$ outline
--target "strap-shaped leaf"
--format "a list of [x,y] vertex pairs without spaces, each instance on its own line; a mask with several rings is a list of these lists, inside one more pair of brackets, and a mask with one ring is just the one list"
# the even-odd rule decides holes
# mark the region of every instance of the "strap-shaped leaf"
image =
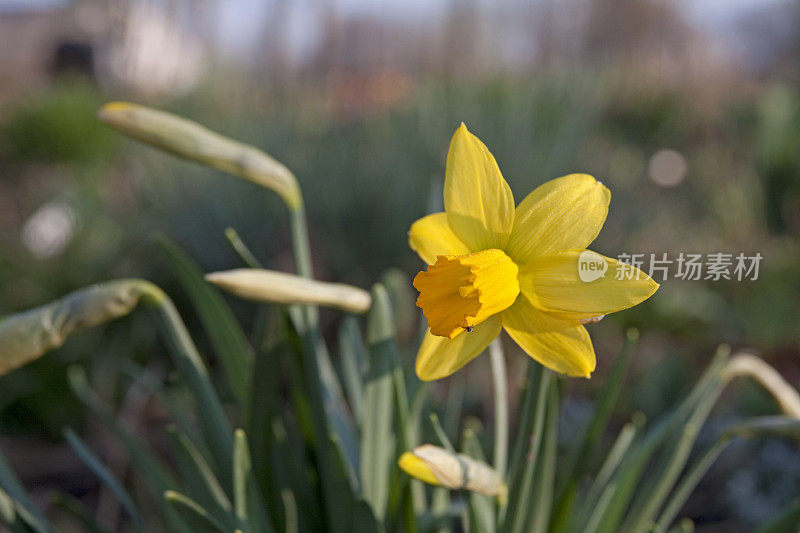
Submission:
[[558,483],[555,516],[566,518],[570,513],[567,503],[572,500],[579,478],[586,473],[596,455],[599,443],[621,392],[624,379],[630,360],[631,355],[637,343],[639,336],[638,330],[632,328],[627,332],[625,343],[598,395],[593,415],[587,424],[582,433],[575,441],[561,468],[560,479]]
[[366,365],[365,349],[356,316],[346,316],[342,321],[339,330],[339,350],[344,387],[357,422],[359,427],[363,422],[365,408],[364,393],[364,372]]
[[[165,491],[176,488],[178,484],[167,467],[139,441],[120,425],[116,418],[96,395],[89,385],[86,375],[82,368],[74,365],[67,369],[67,381],[73,393],[124,445],[137,472],[153,496],[160,502],[165,501],[160,497]],[[163,504],[162,509],[168,524],[177,531],[186,532],[190,531],[173,509]]]
[[509,501],[503,529],[512,533],[521,533],[527,525],[529,513],[532,506],[532,492],[536,467],[539,460],[539,452],[543,438],[543,431],[547,410],[547,400],[549,396],[549,389],[552,385],[553,375],[549,370],[543,370],[539,382],[532,430],[529,436],[529,446],[520,478],[509,491]]
[[[31,500],[16,475],[0,452],[0,485],[4,494],[2,498],[3,502],[4,516],[9,518],[18,517],[28,526],[38,533],[52,533],[55,531],[44,516],[40,513]],[[17,520],[13,520],[14,527],[23,528]],[[13,514],[11,508],[13,504]]]
[[[476,530],[485,533],[494,533],[497,525],[495,499],[472,491],[469,495],[469,504],[470,520]],[[463,443],[462,448],[464,453],[480,461],[485,462],[485,456],[479,440],[475,431],[471,428],[466,428],[463,433]]]
[[69,445],[86,465],[114,494],[133,522],[138,531],[144,531],[144,525],[139,512],[131,497],[120,481],[116,477],[88,447],[71,428],[64,428],[63,434]]
[[552,510],[556,464],[559,409],[559,392],[555,382],[550,388],[547,409],[546,419],[543,437],[542,450],[536,470],[533,494],[533,505],[530,512],[529,523],[527,530],[532,533],[546,533],[549,529]]
[[389,476],[393,463],[394,442],[392,433],[394,392],[392,377],[392,362],[396,348],[394,322],[388,295],[382,285],[376,284],[372,289],[373,304],[367,319],[369,358],[365,382],[365,408],[361,444],[361,467],[360,472],[364,497],[372,508],[378,520],[384,520],[389,492]]
[[254,359],[253,350],[233,313],[216,287],[206,281],[203,273],[196,263],[174,243],[165,237],[160,237],[157,242],[165,253],[179,281],[191,300],[226,374],[228,386],[241,406],[246,405],[248,396],[249,378]]
[[174,490],[169,490],[164,493],[163,498],[169,508],[175,511],[175,512],[191,531],[198,532],[198,531],[209,532],[217,531],[221,533],[226,533],[230,530],[218,521],[199,504],[187,496]]
[[233,507],[228,497],[207,461],[192,441],[175,427],[169,427],[168,433],[176,465],[180,473],[183,484],[189,494],[211,514],[221,522],[232,528],[237,525],[232,515]]

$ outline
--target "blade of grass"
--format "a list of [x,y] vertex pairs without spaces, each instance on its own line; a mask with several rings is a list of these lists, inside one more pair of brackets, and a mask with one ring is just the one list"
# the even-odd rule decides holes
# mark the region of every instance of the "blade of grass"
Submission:
[[78,456],[84,463],[114,494],[131,519],[135,528],[139,531],[144,531],[144,525],[139,512],[131,497],[120,481],[116,477],[88,447],[72,429],[67,427],[62,432],[69,445]]
[[617,487],[616,483],[613,482],[606,485],[595,507],[590,511],[592,511],[584,527],[578,530],[584,533],[593,533],[597,531],[600,526],[604,516],[614,497]]
[[250,452],[253,459],[253,473],[259,488],[265,499],[265,504],[276,527],[280,529],[285,519],[280,493],[292,485],[291,465],[301,462],[293,457],[304,457],[304,449],[298,449],[291,453],[286,444],[286,439],[280,440],[275,433],[274,423],[280,419],[280,406],[281,392],[280,381],[281,358],[287,351],[288,346],[281,333],[279,340],[275,335],[272,347],[259,350],[253,371],[251,390],[258,391],[258,394],[253,394],[249,403],[245,417]]
[[52,527],[46,519],[38,510],[33,503],[25,489],[8,463],[4,455],[0,453],[0,486],[8,497],[4,499],[6,503],[5,507],[7,508],[7,503],[9,497],[13,502],[15,515],[19,516],[24,523],[38,533],[53,533],[54,531]]
[[51,504],[79,521],[84,529],[88,533],[105,533],[101,528],[93,516],[91,512],[84,503],[72,495],[58,491],[49,495],[49,499]]
[[179,485],[168,469],[157,457],[146,449],[143,444],[131,436],[129,432],[120,425],[116,418],[102,402],[90,387],[85,373],[82,368],[74,365],[67,369],[67,381],[73,393],[105,427],[115,435],[124,445],[137,472],[151,493],[162,506],[165,518],[172,529],[185,532],[190,531],[180,517],[170,506],[165,505],[161,494]]
[[[273,483],[279,487],[282,492],[289,491],[297,502],[297,507],[304,511],[297,516],[300,531],[305,531],[311,529],[313,524],[322,523],[322,511],[319,504],[319,500],[309,479],[310,469],[305,459],[308,455],[303,439],[294,432],[290,437],[283,422],[279,417],[272,420],[272,454],[269,459],[274,479]],[[282,512],[284,529],[288,527],[289,517]]]
[[335,533],[350,533],[356,511],[360,510],[354,494],[355,490],[355,483],[348,470],[340,444],[332,439],[333,422],[326,409],[326,392],[320,374],[321,368],[318,357],[320,343],[319,332],[317,327],[306,331],[301,336],[291,319],[287,324],[290,342],[299,356],[302,375],[303,388],[297,387],[292,391],[297,419],[313,451],[318,471],[321,493],[320,504],[331,531]]
[[174,243],[162,235],[156,241],[166,255],[180,283],[191,299],[194,308],[198,314],[217,354],[227,377],[227,384],[240,406],[246,405],[248,400],[248,388],[254,356],[253,350],[239,324],[218,289],[204,279],[203,273],[197,264]]
[[718,439],[703,455],[689,471],[681,482],[676,488],[670,500],[664,508],[653,530],[653,533],[661,533],[667,530],[667,528],[673,521],[703,476],[724,450],[730,442],[730,436],[724,434],[722,438]]
[[[398,447],[404,451],[412,450],[418,443],[418,432],[412,419],[406,386],[406,381],[402,366],[395,353],[392,373],[395,395],[395,426],[398,439]],[[425,512],[426,502],[423,482],[418,480],[405,478],[407,482],[404,486],[407,490],[406,498],[410,498],[411,508],[409,512],[409,520],[406,524],[407,531],[416,531],[416,525],[413,515],[418,515]],[[395,464],[392,468],[397,472],[397,468]]]
[[339,330],[339,350],[342,363],[342,370],[345,389],[358,426],[362,427],[365,412],[364,389],[365,348],[361,336],[358,320],[355,316],[346,316],[342,321]]
[[180,316],[171,300],[159,289],[154,286],[145,301],[152,305],[156,315],[174,364],[192,392],[196,403],[197,413],[203,433],[212,454],[215,471],[219,472],[223,486],[231,486],[232,477],[230,459],[232,452],[232,429],[220,401],[212,384],[207,370]]
[[438,439],[443,447],[452,453],[456,453],[455,448],[450,440],[447,435],[447,433],[440,423],[438,415],[435,413],[430,413],[429,418],[432,427]]
[[193,498],[221,522],[232,528],[236,526],[236,522],[231,520],[232,504],[207,461],[191,440],[174,427],[167,428],[174,459],[184,485],[189,493],[188,496]]
[[229,530],[212,516],[199,504],[187,496],[172,490],[165,491],[163,498],[168,506],[175,511],[192,531],[196,532],[201,531],[205,532],[218,531],[222,533],[227,533]]
[[560,477],[561,481],[557,494],[555,515],[569,515],[569,511],[565,506],[567,501],[572,499],[570,494],[574,492],[578,481],[581,475],[585,474],[592,461],[596,456],[596,450],[607,425],[608,421],[620,395],[625,374],[629,364],[631,354],[634,350],[639,337],[638,330],[632,328],[627,331],[624,345],[599,393],[594,413],[580,437],[577,438],[563,466],[563,473]]
[[521,473],[524,455],[529,444],[533,426],[538,388],[543,370],[543,366],[531,363],[528,367],[528,374],[520,405],[516,436],[513,443],[511,456],[508,468],[508,483],[510,488],[516,487]]
[[242,240],[234,228],[228,227],[225,231],[225,235],[234,250],[239,256],[247,267],[252,268],[263,268],[262,264],[258,260]]
[[234,485],[233,483],[234,505],[235,515],[241,524],[247,524],[251,527],[248,515],[248,503],[247,484],[251,468],[251,463],[246,440],[244,433],[240,430],[236,430],[234,439],[233,462]]
[[644,424],[645,418],[642,413],[635,413],[630,423],[626,424],[620,432],[599,472],[592,483],[586,496],[581,502],[578,510],[565,519],[565,524],[568,524],[567,530],[572,531],[580,529],[579,524],[587,523],[590,515],[596,511],[599,499],[625,456],[629,453],[635,439],[640,432]]
[[642,445],[638,447],[635,453],[629,455],[615,475],[616,480],[613,484],[618,487],[613,500],[608,506],[599,527],[600,531],[610,533],[618,530],[621,521],[635,491],[645,467],[664,440],[676,429],[685,423],[688,417],[703,407],[706,400],[712,395],[722,379],[722,372],[731,349],[723,345],[718,349],[713,361],[689,393],[673,412],[662,420],[646,437]]
[[[345,470],[348,474],[353,490],[358,490],[358,482],[356,474],[359,470],[359,453],[358,446],[359,440],[348,412],[342,390],[325,344],[318,327],[316,309],[309,306],[290,306],[288,314],[291,320],[291,327],[297,336],[302,339],[300,353],[304,361],[303,366],[307,384],[311,386],[312,380],[316,380],[321,394],[321,400],[323,408],[320,412],[326,415],[324,426],[337,435],[336,443],[337,447],[336,453],[341,455],[345,462]],[[313,362],[315,369],[308,367],[307,363]],[[313,313],[310,321],[308,313]],[[314,375],[307,373],[312,370]]]
[[544,533],[548,531],[552,510],[557,452],[559,407],[559,393],[555,382],[550,388],[547,406],[546,421],[544,431],[541,456],[535,473],[535,487],[533,493],[533,504],[527,531],[534,533]]
[[634,525],[630,531],[639,531],[643,528],[651,529],[656,514],[666,499],[680,475],[686,463],[699,431],[699,426],[692,422],[688,422],[685,426],[664,470],[658,477],[658,482],[646,500],[645,504],[640,512],[632,517],[629,522]]
[[272,525],[267,519],[262,497],[258,490],[252,471],[252,462],[249,450],[249,446],[245,432],[241,429],[237,429],[234,434],[233,464],[234,484],[234,513],[243,526],[242,530],[256,533],[273,531]]
[[3,524],[15,533],[21,532],[26,533],[29,531],[27,527],[19,521],[15,509],[15,502],[7,492],[0,488],[0,524]]
[[388,295],[383,285],[377,284],[372,289],[373,304],[367,317],[367,331],[369,350],[369,361],[364,385],[365,407],[361,446],[361,468],[360,473],[364,498],[370,504],[378,521],[383,521],[386,515],[386,506],[389,494],[389,476],[393,463],[392,459],[394,446],[392,433],[394,391],[392,377],[392,361],[394,357],[395,343],[394,322]]
[[720,435],[712,446],[707,449],[704,453],[689,470],[675,489],[669,501],[665,506],[655,526],[654,533],[664,532],[675,518],[701,479],[734,437],[753,438],[775,436],[800,440],[800,421],[788,416],[758,417],[733,425]]
[[[473,492],[469,496],[468,504],[470,517],[470,521],[475,531],[483,533],[494,533],[496,530],[496,509],[493,499],[477,493]],[[462,446],[464,453],[478,460],[485,462],[485,457],[479,440],[475,431],[471,428],[466,428],[463,433]]]
[[547,399],[549,395],[549,389],[552,383],[553,375],[550,371],[544,370],[541,375],[538,388],[533,427],[529,437],[529,448],[518,485],[509,491],[509,500],[507,512],[502,529],[511,533],[521,533],[527,524],[531,507],[530,502],[531,492],[533,485],[534,475],[538,462],[545,417],[547,410]]
[[297,533],[299,530],[297,503],[292,492],[286,488],[281,491],[281,499],[283,503],[285,519],[285,533]]
[[163,494],[165,490],[179,485],[168,469],[154,454],[147,450],[141,442],[133,437],[128,431],[121,426],[114,415],[90,387],[84,370],[76,364],[67,368],[67,377],[68,383],[73,393],[105,427],[118,437],[125,446],[137,470],[152,489],[155,495]]
[[[129,359],[122,359],[119,362],[119,371],[145,390],[149,391],[151,395],[157,399],[168,410],[170,420],[186,435],[196,443],[201,443],[199,434],[196,427],[190,426],[189,421],[186,419],[185,410],[168,391],[164,389],[163,382],[149,370]],[[204,448],[203,453],[208,452]]]

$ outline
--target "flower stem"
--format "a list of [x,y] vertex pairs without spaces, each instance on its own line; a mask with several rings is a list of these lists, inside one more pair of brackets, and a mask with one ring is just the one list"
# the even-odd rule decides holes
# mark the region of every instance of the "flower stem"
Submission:
[[311,258],[310,245],[308,235],[305,211],[303,204],[301,204],[291,209],[290,227],[293,246],[293,251],[297,273],[304,277],[313,278],[313,272]]
[[505,477],[507,463],[509,431],[508,408],[508,389],[506,367],[502,345],[499,337],[489,345],[494,391],[495,422],[494,443],[494,466],[501,478]]

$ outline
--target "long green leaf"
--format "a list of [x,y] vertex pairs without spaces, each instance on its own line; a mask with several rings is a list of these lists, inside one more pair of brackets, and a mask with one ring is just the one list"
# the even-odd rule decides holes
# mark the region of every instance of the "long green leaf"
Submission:
[[712,362],[690,392],[673,412],[662,420],[647,436],[641,446],[633,453],[626,457],[623,464],[614,476],[613,484],[617,488],[613,499],[609,504],[598,526],[600,531],[610,533],[619,529],[620,523],[640,481],[644,469],[666,438],[683,425],[692,414],[703,411],[718,388],[722,378],[722,372],[730,351],[726,346],[720,346]]
[[171,300],[161,290],[153,293],[147,301],[152,304],[156,315],[159,319],[158,323],[172,355],[173,362],[194,396],[198,416],[203,432],[213,456],[213,464],[219,473],[223,484],[229,486],[232,478],[230,460],[232,452],[232,429],[218,396],[212,384],[206,367],[180,316]]
[[598,511],[598,502],[606,490],[612,476],[632,447],[644,424],[645,418],[643,414],[638,412],[633,415],[632,422],[625,425],[619,434],[600,469],[592,483],[587,494],[581,502],[580,508],[575,510],[569,517],[558,517],[563,519],[568,531],[576,531],[581,529],[580,524],[586,524],[591,513],[597,515]]
[[7,492],[0,488],[0,523],[11,529],[15,533],[22,531],[23,532],[27,532],[27,528],[19,520],[15,508],[15,502]]
[[[473,492],[469,494],[469,503],[470,520],[474,530],[483,533],[495,533],[497,523],[496,516],[496,510],[493,499],[477,493]],[[485,461],[486,459],[479,440],[475,431],[471,428],[466,428],[463,433],[463,443],[462,448],[464,453],[480,461]]]
[[339,350],[341,361],[344,386],[357,423],[360,427],[363,423],[365,409],[364,392],[364,372],[366,364],[365,348],[361,336],[358,320],[355,316],[346,316],[342,321],[339,330]]
[[176,512],[176,513],[193,532],[207,532],[218,531],[222,533],[228,533],[230,530],[220,523],[212,516],[199,504],[187,496],[176,491],[170,490],[165,492],[163,497],[168,506]]
[[385,517],[389,491],[389,475],[392,467],[393,439],[392,431],[393,423],[393,398],[392,363],[396,349],[394,323],[388,295],[382,285],[376,284],[372,289],[373,304],[367,318],[369,358],[365,384],[365,407],[361,446],[361,474],[362,488],[365,500],[370,504],[378,520],[382,521]]
[[549,395],[549,389],[552,383],[553,375],[550,371],[546,370],[541,373],[538,389],[533,426],[529,438],[530,445],[528,449],[527,458],[524,464],[521,475],[517,484],[509,490],[509,502],[503,530],[513,533],[521,533],[527,524],[530,511],[534,475],[539,458],[539,451],[542,441],[542,435],[547,409],[547,399]]
[[236,527],[236,522],[231,520],[232,504],[213,471],[211,467],[192,441],[174,427],[169,427],[168,433],[176,465],[181,474],[181,478],[189,496],[193,498],[221,522],[232,527]]
[[[796,440],[800,440],[800,421],[787,416],[768,416],[754,418],[729,427],[689,470],[675,489],[669,501],[665,506],[655,526],[654,533],[664,532],[675,518],[682,507],[700,480],[734,437],[753,438],[772,436],[784,437]],[[794,526],[800,527],[800,515]]]
[[60,491],[58,491],[50,494],[49,499],[52,504],[79,521],[87,533],[105,533],[95,519],[89,508],[80,500],[74,496]]
[[20,517],[25,523],[38,533],[51,533],[54,531],[52,527],[46,519],[37,509],[29,497],[27,492],[6,460],[4,456],[0,453],[0,486],[7,496],[4,507],[7,507],[9,497],[13,502],[15,515]]
[[533,503],[527,530],[533,533],[544,533],[548,531],[552,510],[557,451],[559,408],[559,393],[554,383],[550,388],[548,400],[546,420],[543,437],[542,452],[536,469],[535,480],[535,487],[532,495]]
[[[283,335],[270,335],[269,346],[260,347],[254,367],[251,388],[259,393],[252,396],[245,416],[248,439],[253,465],[253,474],[259,488],[265,499],[265,503],[276,528],[281,529],[286,519],[281,494],[295,483],[303,483],[304,475],[293,479],[293,467],[304,466],[296,457],[304,457],[304,449],[289,450],[283,429],[280,437],[274,433],[276,424],[280,425],[281,378],[280,374],[282,359],[289,351]],[[304,488],[301,492],[306,493],[308,488]],[[299,486],[295,485],[293,489],[298,490]]]
[[248,503],[247,486],[252,464],[250,459],[248,447],[244,432],[240,430],[236,430],[234,441],[233,462],[234,484],[234,504],[235,514],[238,520],[243,524],[248,523]]
[[682,481],[676,488],[670,500],[665,506],[653,530],[653,533],[661,533],[667,530],[667,528],[674,520],[680,510],[687,500],[702,477],[708,470],[727,446],[730,441],[730,437],[725,435],[706,451],[701,458],[688,472]]
[[520,414],[518,418],[516,432],[508,468],[509,478],[508,483],[510,489],[514,489],[518,485],[522,470],[524,457],[530,442],[530,437],[533,427],[536,404],[537,393],[543,367],[537,364],[529,364],[528,369],[528,374],[520,405]]
[[157,242],[165,253],[180,283],[189,296],[215,349],[226,375],[229,388],[241,406],[247,405],[249,379],[254,357],[253,350],[239,324],[218,289],[204,279],[203,273],[196,263],[175,244],[165,237],[160,237]]
[[252,268],[263,268],[263,266],[251,251],[246,245],[234,228],[228,227],[225,231],[225,235],[228,241],[247,267]]
[[[140,442],[121,426],[116,418],[102,402],[90,387],[85,373],[82,368],[74,365],[67,369],[67,381],[73,393],[124,445],[137,472],[151,493],[161,503],[165,502],[161,496],[165,491],[175,488],[178,484],[167,467]],[[166,520],[177,531],[189,531],[183,522],[173,509],[166,505],[162,506]]]
[[75,432],[70,428],[65,428],[62,433],[70,446],[91,471],[112,491],[123,507],[131,518],[137,530],[144,531],[144,525],[137,508],[129,494],[122,484],[116,477],[102,462],[85,444]]
[[576,485],[581,475],[585,474],[592,461],[596,456],[598,445],[607,425],[608,421],[620,395],[625,374],[628,367],[631,355],[639,338],[638,330],[631,328],[627,333],[624,345],[599,393],[595,406],[594,414],[588,423],[581,436],[576,439],[562,468],[556,502],[555,514],[565,516],[570,514],[570,510],[566,506],[567,502],[572,500],[572,494],[576,489]]
[[234,511],[241,524],[245,526],[245,530],[249,530],[255,533],[272,532],[273,528],[267,517],[263,499],[261,495],[252,472],[252,462],[250,454],[248,441],[245,432],[241,429],[237,429],[234,434],[233,466],[234,478]]
[[[195,445],[202,444],[197,428],[186,419],[184,407],[171,392],[165,389],[163,381],[149,370],[129,359],[118,360],[119,371],[128,377],[139,386],[146,390],[167,409],[171,421],[186,435],[194,441]],[[203,453],[208,452],[204,448]]]
[[295,414],[299,423],[311,445],[317,464],[321,493],[321,506],[330,529],[335,533],[348,533],[352,531],[356,502],[354,492],[354,484],[348,472],[343,458],[341,442],[334,440],[335,431],[331,431],[333,424],[326,408],[331,403],[326,403],[326,393],[320,373],[322,368],[318,358],[321,343],[318,328],[313,328],[304,332],[301,339],[295,320],[287,321],[289,339],[301,356],[302,380],[295,377],[296,381],[303,383],[303,387],[295,387],[292,393],[295,406]]

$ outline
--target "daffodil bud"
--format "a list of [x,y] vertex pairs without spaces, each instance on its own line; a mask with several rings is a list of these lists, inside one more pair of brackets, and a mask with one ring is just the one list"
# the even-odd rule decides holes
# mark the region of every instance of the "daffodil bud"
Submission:
[[101,324],[126,315],[131,312],[143,295],[152,292],[150,283],[140,280],[120,280],[100,284],[78,290],[58,300],[31,310],[12,315],[0,320],[0,375],[3,375],[36,359],[51,350],[60,347],[73,332]]
[[290,209],[294,210],[301,206],[302,198],[299,186],[295,177],[285,166],[257,148],[232,140],[216,133],[195,122],[184,119],[169,113],[126,102],[111,102],[102,107],[97,115],[100,120],[124,134],[163,150],[237,176],[273,190],[281,196]]
[[371,298],[368,292],[353,286],[343,284],[322,282],[287,273],[260,269],[237,269],[229,271],[211,273],[206,275],[206,280],[229,292],[246,299],[285,304],[310,304],[336,308],[353,313],[364,313],[371,307]]
[[488,465],[463,454],[450,452],[440,447],[429,444],[425,444],[416,448],[411,452],[405,452],[398,461],[399,466],[408,474],[430,484],[439,485],[455,490],[468,490],[488,496],[497,496],[502,502],[507,496],[507,487],[497,472]]
[[736,355],[730,359],[723,372],[724,379],[729,380],[734,377],[743,376],[751,377],[757,380],[767,391],[771,393],[785,414],[795,419],[800,419],[800,395],[773,367],[754,355],[742,353]]

